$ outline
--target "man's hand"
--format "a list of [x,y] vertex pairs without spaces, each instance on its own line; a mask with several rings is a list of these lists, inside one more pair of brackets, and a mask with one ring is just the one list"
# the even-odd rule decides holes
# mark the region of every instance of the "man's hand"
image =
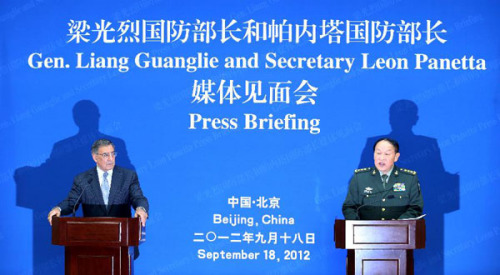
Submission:
[[51,226],[52,226],[52,218],[53,216],[60,217],[61,213],[59,207],[55,207],[49,212],[48,216],[48,220]]
[[134,218],[135,217],[140,217],[140,220],[143,227],[145,227],[147,218],[148,218],[148,215],[145,210],[141,207],[137,207],[136,210]]

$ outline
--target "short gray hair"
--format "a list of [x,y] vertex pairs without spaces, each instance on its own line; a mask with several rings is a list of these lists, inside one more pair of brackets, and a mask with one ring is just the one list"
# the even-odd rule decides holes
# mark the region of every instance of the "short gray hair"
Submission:
[[112,145],[114,149],[115,147],[114,145],[110,140],[106,139],[97,139],[92,145],[91,150],[92,154],[97,154],[100,147],[105,146],[107,146]]

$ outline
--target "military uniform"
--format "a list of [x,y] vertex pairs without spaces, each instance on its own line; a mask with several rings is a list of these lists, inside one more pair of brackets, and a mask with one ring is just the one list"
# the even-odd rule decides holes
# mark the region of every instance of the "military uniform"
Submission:
[[410,170],[394,166],[392,172],[384,189],[381,177],[379,172],[375,167],[356,169],[349,186],[349,190],[342,209],[345,219],[352,220],[385,220],[415,218],[421,215],[423,210],[423,201],[418,178],[415,171]]

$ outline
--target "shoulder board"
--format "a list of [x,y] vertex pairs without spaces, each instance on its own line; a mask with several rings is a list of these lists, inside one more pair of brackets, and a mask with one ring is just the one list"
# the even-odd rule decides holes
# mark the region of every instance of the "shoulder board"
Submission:
[[406,174],[416,175],[416,171],[411,170],[403,168],[400,168],[400,171],[403,172],[408,173]]
[[367,172],[371,170],[371,167],[367,167],[369,168],[364,168],[356,169],[354,172],[356,173]]

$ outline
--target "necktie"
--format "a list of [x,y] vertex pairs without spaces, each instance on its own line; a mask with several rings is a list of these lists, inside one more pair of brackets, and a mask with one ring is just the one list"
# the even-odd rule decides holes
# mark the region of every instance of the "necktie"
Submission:
[[387,174],[383,174],[382,177],[383,188],[385,189],[386,188],[386,184],[387,182],[388,176]]
[[108,173],[106,172],[104,172],[103,177],[103,181],[101,187],[102,192],[104,201],[105,204],[108,205],[108,201],[109,195],[110,187],[109,183],[107,179]]

